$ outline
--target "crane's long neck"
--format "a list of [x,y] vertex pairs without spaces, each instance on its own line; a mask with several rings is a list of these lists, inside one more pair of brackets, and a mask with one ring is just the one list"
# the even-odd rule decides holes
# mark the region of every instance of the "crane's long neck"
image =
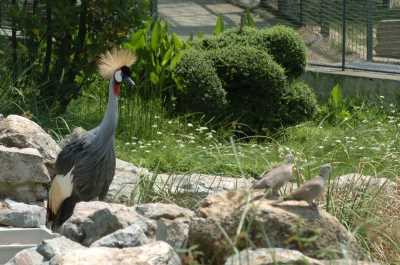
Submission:
[[109,88],[109,92],[107,108],[102,121],[100,124],[99,129],[98,136],[100,140],[104,143],[108,142],[108,140],[114,139],[115,133],[116,128],[118,123],[118,96],[115,95],[114,90],[114,81],[110,79]]

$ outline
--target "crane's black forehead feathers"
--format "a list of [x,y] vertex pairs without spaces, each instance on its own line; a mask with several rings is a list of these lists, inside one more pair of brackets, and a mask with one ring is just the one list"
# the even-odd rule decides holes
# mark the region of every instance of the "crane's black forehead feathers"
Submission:
[[126,76],[130,77],[131,75],[131,71],[129,67],[125,65],[121,67],[121,70],[124,76]]

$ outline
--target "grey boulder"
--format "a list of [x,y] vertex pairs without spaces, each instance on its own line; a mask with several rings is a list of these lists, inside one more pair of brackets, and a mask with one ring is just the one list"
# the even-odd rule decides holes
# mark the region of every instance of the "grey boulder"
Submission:
[[91,244],[91,247],[104,247],[123,248],[140,246],[150,242],[149,238],[146,235],[144,231],[141,226],[136,224],[133,224],[125,228],[118,230],[106,236],[105,236]]
[[23,228],[33,228],[42,226],[46,224],[46,209],[42,207],[35,205],[30,205],[18,202],[9,199],[5,199],[7,200],[0,202],[0,225],[5,226],[9,226]]
[[45,240],[39,245],[37,246],[36,251],[40,254],[41,254],[44,259],[45,260],[49,260],[53,258],[53,257],[57,255],[61,255],[67,251],[69,251],[75,249],[83,249],[87,248],[65,237],[57,237],[57,238]]

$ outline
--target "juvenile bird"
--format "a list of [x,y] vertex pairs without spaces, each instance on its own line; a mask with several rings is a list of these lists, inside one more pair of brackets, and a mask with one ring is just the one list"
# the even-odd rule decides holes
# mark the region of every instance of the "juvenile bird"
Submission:
[[318,176],[306,182],[296,190],[287,196],[283,198],[283,201],[291,200],[300,201],[305,201],[311,206],[316,207],[314,200],[324,192],[325,182],[328,178],[330,174],[332,168],[330,164],[325,164],[320,167],[320,172]]
[[292,179],[293,173],[293,164],[294,158],[292,154],[287,154],[285,163],[273,168],[262,176],[262,178],[255,182],[252,187],[254,189],[269,189],[272,191],[272,195],[274,196],[278,195],[278,192],[281,187],[290,180]]

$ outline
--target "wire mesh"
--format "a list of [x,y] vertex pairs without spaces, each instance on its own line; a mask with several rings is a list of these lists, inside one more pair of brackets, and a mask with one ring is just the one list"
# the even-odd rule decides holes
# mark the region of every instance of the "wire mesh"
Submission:
[[304,39],[309,51],[308,56],[309,63],[313,65],[336,67],[393,73],[400,73],[400,0],[263,0],[262,5],[276,16],[289,22],[291,26],[295,28]]

